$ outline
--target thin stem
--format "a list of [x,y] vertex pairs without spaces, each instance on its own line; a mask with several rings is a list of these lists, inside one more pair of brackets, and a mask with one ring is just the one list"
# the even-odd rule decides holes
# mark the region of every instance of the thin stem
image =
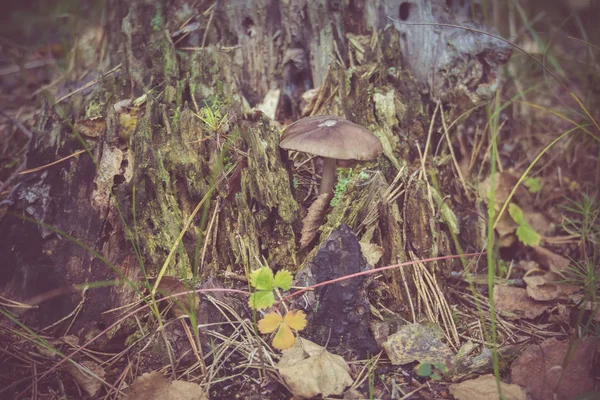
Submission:
[[327,158],[323,157],[323,170],[321,183],[320,190],[320,194],[331,193],[336,182],[336,159],[331,158]]

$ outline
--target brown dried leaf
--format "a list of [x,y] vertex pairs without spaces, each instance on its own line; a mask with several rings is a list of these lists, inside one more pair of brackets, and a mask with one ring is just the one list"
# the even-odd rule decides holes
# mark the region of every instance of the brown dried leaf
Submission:
[[330,353],[324,348],[312,342],[302,338],[297,339],[294,347],[283,351],[281,361],[277,364],[277,369],[294,395],[303,398],[310,398],[320,393],[324,397],[341,394],[345,388],[353,383],[348,365],[342,357]]
[[391,362],[395,365],[400,365],[418,361],[422,363],[428,363],[432,364],[437,363],[443,364],[449,367],[453,356],[451,349],[441,341],[443,334],[440,328],[434,325],[409,324],[403,326],[394,334],[389,337],[387,341],[382,344]]
[[308,90],[301,95],[302,100],[304,101],[305,105],[302,110],[302,116],[307,116],[310,114],[314,107],[320,91],[321,87],[319,87]]
[[[519,178],[509,171],[505,171],[495,176],[495,186],[494,190],[495,206],[496,211],[499,211],[508,198],[509,195]],[[491,189],[491,176],[482,181],[479,185],[481,195],[485,196],[486,202],[489,198],[489,194]]]
[[525,276],[523,279],[527,285],[527,293],[532,299],[540,301],[548,301],[561,299],[565,300],[578,291],[577,287],[569,285],[560,281],[563,279],[553,272],[548,272],[543,275],[529,276]]
[[176,380],[169,383],[168,379],[159,372],[155,371],[150,373],[146,373],[140,376],[132,383],[128,389],[124,400],[208,400],[208,397],[199,385],[194,383],[184,381]]
[[368,265],[375,266],[379,260],[380,260],[384,253],[384,248],[373,243],[360,242],[361,249],[362,255],[366,258]]
[[83,371],[78,367],[70,363],[66,368],[66,369],[74,379],[85,391],[90,397],[94,397],[103,384],[97,377],[102,378],[105,376],[105,371],[99,365],[94,362],[86,359],[79,364],[85,367],[98,377],[91,376],[89,373]]
[[98,137],[104,133],[106,127],[106,123],[104,117],[93,117],[76,121],[74,125],[74,129],[79,133],[87,137],[94,138]]
[[[157,290],[160,294],[166,297],[194,289],[185,284],[184,282],[177,278],[172,276],[163,276],[159,283]],[[199,306],[199,296],[195,293],[190,293],[174,297],[167,301],[174,303],[174,314],[178,317],[188,314],[192,308],[192,301],[194,301],[194,310],[198,310]]]
[[527,290],[520,288],[501,285],[496,285],[494,288],[494,301],[496,310],[509,319],[534,318],[540,315],[550,307],[550,305],[533,300],[527,294]]
[[[494,400],[499,399],[497,384],[495,378],[492,374],[487,374],[474,379],[467,380],[457,384],[450,384],[449,389],[450,393],[458,400]],[[500,382],[502,393],[505,400],[526,400],[527,395],[524,389],[515,384],[509,384]]]
[[530,224],[534,231],[543,236],[548,236],[552,230],[552,226],[550,222],[545,215],[539,212],[535,211],[526,211],[524,215],[526,221]]
[[570,264],[570,260],[560,255],[556,254],[551,251],[544,248],[540,246],[534,246],[534,251],[537,261],[547,269],[554,272],[563,273],[567,271],[567,268]]
[[305,248],[313,240],[317,233],[317,232],[321,225],[323,215],[329,204],[329,201],[332,196],[329,192],[328,193],[320,194],[309,208],[306,216],[303,221],[303,226],[301,232],[300,249]]
[[511,367],[511,381],[528,388],[534,400],[556,399],[572,399],[580,394],[593,389],[594,381],[592,374],[593,361],[598,349],[600,342],[597,338],[592,339],[576,340],[571,345],[569,341],[561,342],[554,338],[550,338],[539,344],[533,344],[527,347],[521,355],[513,363]]

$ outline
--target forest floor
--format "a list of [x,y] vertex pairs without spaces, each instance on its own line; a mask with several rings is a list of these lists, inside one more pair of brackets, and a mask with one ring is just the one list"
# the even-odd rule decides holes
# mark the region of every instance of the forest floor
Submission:
[[[600,192],[600,36],[584,8],[577,10],[564,5],[542,12],[523,9],[518,0],[507,15],[488,14],[501,34],[530,55],[515,51],[503,73],[496,103],[473,110],[452,143],[462,158],[435,159],[440,169],[456,166],[456,189],[480,193],[480,197],[435,215],[441,220],[472,221],[455,240],[476,254],[462,256],[463,271],[449,271],[440,283],[423,269],[419,276],[424,286],[416,288],[421,300],[407,299],[402,315],[387,294],[384,271],[358,266],[354,272],[369,271],[357,293],[366,288],[377,293],[377,304],[363,303],[372,315],[370,329],[380,352],[344,348],[343,340],[336,343],[338,355],[301,338],[306,324],[303,313],[268,314],[249,309],[247,294],[253,291],[256,309],[267,308],[301,287],[285,272],[232,270],[195,288],[208,297],[172,296],[186,292],[191,286],[173,277],[161,276],[146,286],[146,301],[128,305],[120,321],[86,336],[49,334],[45,327],[31,327],[18,321],[25,305],[0,296],[0,398],[119,398],[126,392],[130,398],[284,399],[322,394],[323,398],[418,399],[485,399],[494,397],[500,387],[507,399],[533,398],[600,399]],[[0,44],[0,219],[9,211],[11,194],[25,176],[45,169],[26,170],[27,152],[33,139],[43,101],[72,93],[66,79],[85,48],[101,35],[94,24],[60,24],[64,17],[52,9],[29,15],[16,9]],[[316,179],[306,157],[293,156],[295,185],[307,185]],[[322,248],[324,252],[357,239],[341,227]],[[370,266],[376,266],[385,249],[361,241],[362,253]],[[427,323],[427,318],[409,320],[410,313],[442,315],[440,325]],[[340,177],[336,194],[342,197],[352,177]],[[224,116],[204,113],[204,123],[219,125]],[[315,197],[302,188],[303,200],[309,203]],[[332,283],[331,292],[351,289]],[[312,299],[289,300],[290,307]],[[134,332],[124,336],[118,331],[126,327]],[[339,251],[362,258],[346,247]],[[475,181],[477,190],[465,189]],[[164,297],[156,302],[155,291]],[[490,161],[497,170],[490,174]]]

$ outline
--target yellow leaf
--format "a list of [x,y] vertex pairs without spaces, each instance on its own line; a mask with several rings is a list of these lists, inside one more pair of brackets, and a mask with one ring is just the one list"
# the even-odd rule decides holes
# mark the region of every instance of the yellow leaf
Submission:
[[293,346],[295,342],[295,337],[291,329],[286,323],[282,323],[279,328],[274,338],[272,343],[275,348],[280,350],[287,349]]
[[263,334],[274,332],[283,322],[283,318],[279,314],[275,312],[271,312],[263,317],[258,323],[259,331]]
[[306,316],[302,311],[298,310],[294,310],[287,313],[283,319],[284,323],[288,325],[291,328],[298,331],[302,330],[306,327],[307,323]]

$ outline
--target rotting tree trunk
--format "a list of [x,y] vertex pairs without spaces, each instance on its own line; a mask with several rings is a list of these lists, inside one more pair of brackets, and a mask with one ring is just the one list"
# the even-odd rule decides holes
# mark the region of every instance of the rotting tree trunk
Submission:
[[[237,272],[255,268],[265,261],[272,267],[295,269],[306,259],[295,253],[302,214],[299,204],[305,193],[293,191],[288,166],[282,160],[278,147],[279,127],[263,114],[249,110],[275,89],[279,95],[277,110],[272,110],[279,120],[299,119],[304,106],[312,107],[313,113],[342,115],[375,131],[383,141],[385,157],[367,167],[376,173],[367,188],[356,179],[338,205],[332,209],[319,239],[321,243],[334,227],[345,221],[366,242],[384,247],[383,263],[447,254],[451,248],[444,225],[435,218],[437,208],[421,181],[411,173],[420,167],[417,146],[424,150],[432,109],[430,100],[451,101],[453,116],[489,98],[495,84],[495,70],[508,56],[507,49],[469,32],[405,25],[390,21],[389,16],[408,22],[435,21],[456,22],[466,9],[445,9],[447,2],[430,0],[408,2],[387,0],[342,2],[338,1],[264,0],[200,2],[191,6],[185,1],[112,1],[107,2],[106,55],[100,66],[104,72],[120,64],[119,70],[100,79],[99,84],[43,109],[29,156],[28,168],[42,166],[81,149],[80,132],[93,158],[83,155],[26,176],[10,197],[14,203],[1,224],[3,296],[20,301],[68,284],[116,279],[119,275],[89,249],[98,253],[128,279],[143,280],[142,267],[150,275],[157,274],[197,204],[206,199],[168,264],[168,274],[187,277],[197,269],[199,281],[231,269]],[[90,290],[73,329],[89,328],[89,320],[110,320],[99,313],[129,301],[134,290],[124,285]],[[44,326],[66,316],[81,299],[71,293],[40,304],[40,310],[27,314],[35,325]],[[132,134],[126,133],[116,102],[146,96],[136,115],[137,123]],[[205,106],[225,117],[221,129],[212,130],[196,116]],[[77,129],[93,118],[101,118],[100,130],[87,135]],[[400,274],[390,273],[394,297],[403,296]],[[300,96],[308,90],[321,87],[316,100],[310,104]],[[430,57],[414,57],[414,52],[425,39]],[[199,25],[187,33],[176,32],[196,21]],[[43,222],[46,226],[22,220],[21,216]],[[400,185],[389,187],[398,173]],[[403,184],[406,192],[394,191]],[[458,89],[448,83],[459,81]],[[442,188],[453,184],[441,181]]]

